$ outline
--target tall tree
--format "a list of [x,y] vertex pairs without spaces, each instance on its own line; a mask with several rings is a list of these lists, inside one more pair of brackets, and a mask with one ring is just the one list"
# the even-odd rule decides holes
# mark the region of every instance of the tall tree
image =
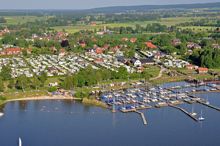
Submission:
[[41,81],[41,86],[43,87],[47,79],[47,73],[44,72],[40,74],[42,75],[39,76],[40,83]]
[[0,76],[4,79],[2,80],[7,80],[11,79],[11,73],[12,71],[10,67],[8,66],[3,66],[1,71]]
[[2,77],[0,77],[0,92],[3,92],[4,90],[4,82]]
[[18,77],[17,80],[16,84],[16,88],[23,90],[21,91],[25,91],[25,89],[29,87],[29,79],[24,75],[22,75]]
[[31,86],[36,90],[38,90],[41,84],[41,82],[35,75],[32,80],[32,85]]

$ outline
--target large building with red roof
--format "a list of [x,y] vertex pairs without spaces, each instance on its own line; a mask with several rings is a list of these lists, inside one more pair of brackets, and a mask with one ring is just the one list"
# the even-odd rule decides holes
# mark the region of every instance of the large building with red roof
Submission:
[[149,41],[145,43],[147,47],[148,48],[152,49],[156,49],[158,47],[155,45],[150,41]]

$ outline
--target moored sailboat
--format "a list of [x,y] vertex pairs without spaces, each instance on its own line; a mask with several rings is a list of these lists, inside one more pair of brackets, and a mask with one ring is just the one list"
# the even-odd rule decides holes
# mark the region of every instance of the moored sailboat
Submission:
[[202,112],[201,110],[201,114],[199,118],[197,119],[200,121],[204,121],[206,119],[202,116]]

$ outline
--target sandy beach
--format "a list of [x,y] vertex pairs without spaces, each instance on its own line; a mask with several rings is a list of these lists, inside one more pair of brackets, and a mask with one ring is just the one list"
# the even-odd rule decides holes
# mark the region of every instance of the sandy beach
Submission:
[[69,96],[55,95],[53,96],[42,96],[28,97],[16,99],[10,99],[5,101],[4,103],[6,103],[16,101],[29,101],[44,100],[80,100],[80,99]]

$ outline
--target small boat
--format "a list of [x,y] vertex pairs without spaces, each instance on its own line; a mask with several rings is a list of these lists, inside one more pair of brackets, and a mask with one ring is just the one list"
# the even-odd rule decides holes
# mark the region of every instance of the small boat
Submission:
[[196,116],[198,114],[194,112],[194,105],[192,105],[192,110],[191,114],[192,116]]
[[206,103],[206,104],[210,104],[210,103],[207,98]]
[[19,139],[19,146],[22,146],[22,142],[20,136]]
[[5,114],[0,112],[0,117],[5,116],[3,115]]
[[197,119],[200,121],[204,121],[206,119],[202,116],[202,112],[201,110],[201,114],[199,118]]

